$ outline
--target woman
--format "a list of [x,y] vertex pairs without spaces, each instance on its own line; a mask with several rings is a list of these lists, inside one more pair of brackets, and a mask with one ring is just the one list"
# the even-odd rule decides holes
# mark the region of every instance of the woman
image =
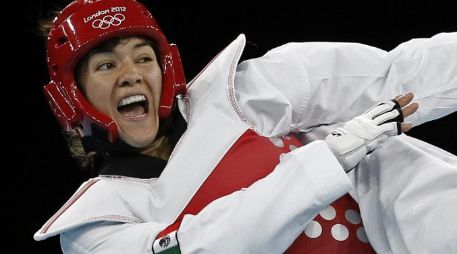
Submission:
[[[184,96],[178,96],[178,104],[189,126],[169,157],[174,133],[182,134],[176,123],[180,116],[173,114],[175,96],[185,92],[182,70],[176,47],[168,43],[148,11],[135,1],[76,1],[65,8],[55,21],[48,40],[48,56],[51,81],[45,88],[51,107],[63,127],[80,135],[85,151],[101,154],[104,161],[99,177],[88,180],[75,194],[34,236],[39,240],[60,233],[63,251],[72,252],[154,252],[169,251],[223,253],[280,253],[285,251],[319,212],[351,189],[351,183],[345,172],[355,167],[362,159],[392,136],[412,128],[398,116],[411,116],[417,109],[417,104],[409,104],[414,97],[410,93],[398,99],[398,104],[387,102],[363,111],[381,100],[388,100],[401,92],[400,82],[388,80],[406,76],[402,72],[395,73],[405,57],[401,48],[389,55],[370,47],[352,44],[336,45],[337,52],[350,53],[350,58],[341,57],[344,68],[332,69],[324,61],[335,61],[334,44],[308,45],[290,44],[274,50],[264,57],[237,65],[244,43],[244,36],[239,37],[214,59],[210,65],[191,82]],[[309,131],[323,124],[336,124],[342,126],[326,138],[296,149],[301,144],[292,136],[283,136],[292,131]],[[348,96],[337,99],[330,105],[321,97],[333,82],[339,83],[335,90]],[[456,105],[451,103],[448,111],[433,111],[413,119],[417,124],[455,111]],[[375,240],[377,251],[390,247],[382,234],[367,231],[370,241]],[[429,43],[455,45],[455,35],[437,37]],[[443,85],[434,93],[441,94],[452,88],[446,86],[453,77],[443,75]],[[408,86],[423,94],[426,89],[422,81]],[[410,247],[408,243],[390,248],[402,251]],[[437,74],[430,71],[419,75],[417,80]],[[355,172],[367,172],[364,160]],[[366,243],[358,246],[360,251],[371,251]],[[370,217],[363,222],[382,227]],[[426,61],[437,63],[442,59],[433,56]],[[360,191],[353,195],[364,202]],[[422,96],[424,104],[432,101]],[[316,85],[316,77],[320,78],[319,89]],[[309,64],[310,59],[323,61]],[[357,182],[357,190],[365,185]],[[394,73],[386,73],[387,66]],[[332,74],[335,79],[325,79]],[[401,235],[401,229],[394,236]]]

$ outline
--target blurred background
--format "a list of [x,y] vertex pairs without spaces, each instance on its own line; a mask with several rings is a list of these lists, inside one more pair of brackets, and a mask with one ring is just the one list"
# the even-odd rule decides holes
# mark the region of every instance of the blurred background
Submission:
[[[141,1],[148,6],[170,41],[178,44],[188,81],[195,76],[214,56],[241,33],[247,36],[247,46],[242,59],[260,56],[270,49],[287,42],[297,41],[326,41],[359,42],[386,50],[390,50],[400,43],[413,38],[428,37],[440,32],[457,31],[457,17],[451,1],[392,0],[376,1],[273,1],[184,1],[170,0],[156,1]],[[0,210],[7,221],[7,234],[6,243],[14,253],[60,253],[58,236],[42,242],[33,241],[33,235],[64,203],[83,181],[91,175],[81,172],[76,162],[70,158],[57,122],[51,113],[42,93],[42,87],[48,80],[45,57],[44,40],[37,32],[37,20],[48,17],[51,10],[63,7],[68,1],[23,0],[14,2],[12,11],[14,17],[3,22],[9,35],[2,38],[8,44],[4,49],[12,52],[4,55],[3,62],[9,64],[4,74],[7,78],[5,95],[9,96],[6,124],[7,129],[5,137],[7,153],[4,171],[6,205]],[[444,118],[415,128],[408,134],[431,143],[457,155],[457,115],[455,113]]]

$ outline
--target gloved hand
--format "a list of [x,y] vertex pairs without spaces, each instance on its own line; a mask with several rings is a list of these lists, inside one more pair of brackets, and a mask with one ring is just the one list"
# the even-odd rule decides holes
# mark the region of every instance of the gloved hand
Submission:
[[409,93],[404,96],[387,102],[380,103],[369,109],[359,116],[347,122],[341,127],[337,129],[327,136],[325,140],[336,157],[346,172],[348,172],[358,164],[365,156],[381,146],[389,137],[399,135],[404,131],[411,129],[412,124],[402,124],[405,117],[414,113],[418,106],[415,102],[402,110],[403,107],[410,103],[413,97],[413,93]]

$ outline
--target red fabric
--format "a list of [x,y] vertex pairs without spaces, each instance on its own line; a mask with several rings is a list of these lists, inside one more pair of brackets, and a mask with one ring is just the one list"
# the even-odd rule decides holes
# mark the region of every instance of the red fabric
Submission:
[[295,241],[285,253],[288,254],[328,254],[332,253],[345,254],[367,254],[376,253],[366,239],[365,232],[360,217],[358,205],[349,194],[347,194],[342,197],[330,205],[329,208],[323,210],[308,226],[305,230]]
[[[178,229],[182,219],[185,214],[196,214],[212,201],[218,198],[229,194],[242,188],[248,187],[258,180],[268,175],[275,167],[279,162],[280,155],[303,145],[294,136],[288,136],[280,138],[268,138],[259,136],[254,132],[249,130],[244,133],[230,149],[202,185],[173,225],[171,225],[160,234],[158,238],[168,233]],[[317,253],[321,254],[332,253],[344,254],[345,253],[375,253],[371,248],[369,244],[358,240],[355,232],[363,225],[360,223],[352,224],[345,219],[345,211],[349,209],[353,211],[349,213],[353,215],[359,212],[357,203],[348,195],[346,195],[332,204],[336,215],[333,219],[327,220],[318,215],[311,224],[316,225],[318,222],[322,229],[321,234],[316,238],[311,238],[306,236],[305,232],[300,235],[287,252],[288,254],[307,253]],[[332,226],[339,223],[345,226],[335,226],[336,237],[340,239],[344,234],[344,227],[348,229],[349,237],[343,241],[339,241],[332,237],[331,230]],[[322,214],[326,215],[324,210]]]

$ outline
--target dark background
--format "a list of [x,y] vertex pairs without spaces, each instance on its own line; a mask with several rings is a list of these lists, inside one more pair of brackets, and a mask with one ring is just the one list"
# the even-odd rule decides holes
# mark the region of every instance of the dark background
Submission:
[[[391,51],[397,44],[412,38],[429,37],[439,32],[457,31],[457,16],[451,2],[410,0],[362,1],[339,1],[334,3],[327,1],[211,1],[207,3],[200,1],[143,1],[151,10],[171,42],[178,44],[188,80],[198,73],[212,57],[241,33],[245,33],[248,41],[243,59],[259,56],[272,48],[291,41],[331,41],[360,42]],[[1,210],[6,223],[6,243],[14,253],[60,253],[58,237],[35,243],[31,237],[67,199],[90,174],[80,172],[77,164],[69,156],[57,122],[51,114],[41,90],[43,85],[48,81],[44,51],[44,40],[36,32],[37,20],[47,16],[47,12],[52,8],[62,7],[67,1],[26,0],[12,4],[16,7],[4,11],[10,11],[17,16],[4,22],[5,29],[12,30],[9,37],[3,37],[8,44],[7,51],[11,50],[12,57],[2,58],[11,60],[4,76],[10,78],[4,85],[10,102],[4,108],[6,112],[4,140],[8,140],[6,159],[9,166],[4,168],[5,204]],[[457,154],[457,117],[455,113],[444,118],[415,128],[409,134]]]

